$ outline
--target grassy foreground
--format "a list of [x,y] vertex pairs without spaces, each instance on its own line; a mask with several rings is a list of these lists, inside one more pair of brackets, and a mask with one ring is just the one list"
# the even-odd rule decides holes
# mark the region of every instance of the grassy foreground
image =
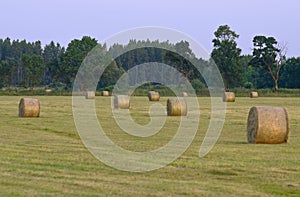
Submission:
[[[118,171],[98,161],[84,146],[77,133],[73,119],[71,97],[55,96],[43,96],[37,97],[41,103],[41,117],[32,119],[25,118],[18,118],[18,103],[21,97],[13,96],[0,96],[0,196],[184,196],[300,196],[300,98],[260,98],[256,99],[244,98],[237,98],[236,103],[227,103],[227,112],[225,124],[218,142],[210,153],[203,158],[198,158],[198,151],[209,123],[210,113],[210,98],[199,97],[199,102],[201,109],[200,125],[197,135],[188,150],[177,160],[165,167],[151,172],[137,173]],[[256,105],[266,105],[286,107],[288,111],[291,135],[288,144],[272,145],[255,145],[246,143],[246,124],[249,108]],[[177,129],[179,121],[178,117],[168,117],[165,126],[162,131],[148,139],[141,139],[124,134],[114,121],[110,108],[110,98],[96,97],[97,112],[101,125],[114,142],[129,150],[147,151],[158,148],[169,141]],[[135,97],[131,100],[132,106],[131,115],[137,123],[145,124],[150,120],[147,114],[150,104],[145,97]],[[165,105],[167,98],[162,98],[160,102]]]

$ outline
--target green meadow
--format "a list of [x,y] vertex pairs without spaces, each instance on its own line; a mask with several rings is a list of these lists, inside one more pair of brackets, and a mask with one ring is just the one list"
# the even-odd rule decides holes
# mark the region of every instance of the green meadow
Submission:
[[[18,118],[18,104],[21,96],[0,96],[0,196],[300,196],[300,97],[275,97],[262,97],[255,99],[244,97],[238,97],[234,103],[227,103],[226,118],[222,132],[216,144],[209,154],[202,158],[198,156],[199,150],[209,124],[210,116],[210,97],[199,97],[200,113],[200,122],[197,134],[187,151],[176,160],[165,167],[153,171],[137,173],[120,171],[104,164],[97,159],[86,149],[77,132],[73,118],[72,109],[72,96],[36,96],[41,102],[41,113],[39,118]],[[264,144],[248,144],[246,134],[247,118],[250,107],[258,105],[279,106],[287,108],[289,117],[290,133],[289,142],[285,144],[270,145]],[[153,136],[141,139],[129,135],[122,131],[114,120],[110,105],[111,97],[96,97],[95,104],[99,121],[108,136],[117,144],[128,150],[139,151],[147,151],[156,149],[167,143],[175,135],[180,121],[179,117],[168,117],[162,130]],[[151,104],[146,97],[132,97],[130,114],[135,122],[144,125],[150,121],[148,111]],[[159,102],[165,106],[167,97],[162,97]]]

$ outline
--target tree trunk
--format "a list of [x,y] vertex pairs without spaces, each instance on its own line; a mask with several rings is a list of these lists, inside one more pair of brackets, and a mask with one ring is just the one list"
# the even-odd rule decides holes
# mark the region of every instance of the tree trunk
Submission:
[[278,93],[278,88],[279,90],[278,85],[278,80],[276,80],[274,81],[275,85],[275,93]]

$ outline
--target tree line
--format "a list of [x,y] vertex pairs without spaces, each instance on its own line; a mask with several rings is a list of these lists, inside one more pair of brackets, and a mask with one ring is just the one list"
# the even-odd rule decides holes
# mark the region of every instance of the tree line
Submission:
[[[98,89],[103,89],[114,85],[121,75],[129,69],[137,65],[147,62],[158,62],[170,65],[179,71],[191,82],[195,89],[205,88],[205,81],[194,65],[183,56],[187,56],[202,68],[206,68],[215,61],[223,78],[225,86],[228,89],[239,87],[260,89],[261,88],[273,88],[277,92],[279,87],[284,88],[300,88],[300,57],[295,57],[287,58],[285,55],[287,49],[285,45],[277,42],[275,38],[260,35],[253,37],[253,50],[252,54],[246,55],[241,55],[241,49],[238,48],[237,41],[239,35],[232,30],[226,25],[221,25],[214,33],[215,37],[212,41],[214,47],[209,60],[205,60],[196,56],[191,49],[187,41],[182,41],[175,43],[145,40],[130,40],[129,44],[123,45],[116,43],[109,47],[99,44],[97,40],[88,36],[72,40],[66,48],[53,41],[42,48],[41,41],[29,42],[22,40],[0,39],[0,87],[23,87],[28,88],[41,87],[58,88],[66,90],[71,90],[74,79],[82,62],[91,50],[96,46],[101,50],[102,58],[111,58],[111,64],[107,67],[98,84]],[[127,52],[117,57],[118,52],[126,50]],[[158,47],[142,47],[146,44]],[[172,51],[177,51],[182,56]],[[163,49],[172,49],[171,51]]]

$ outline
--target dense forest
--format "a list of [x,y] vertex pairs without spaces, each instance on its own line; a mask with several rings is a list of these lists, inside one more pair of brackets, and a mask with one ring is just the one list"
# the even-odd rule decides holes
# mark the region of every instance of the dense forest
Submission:
[[[241,50],[238,48],[236,40],[239,36],[226,25],[219,27],[215,34],[215,38],[213,41],[214,48],[211,54],[211,59],[207,60],[197,58],[191,49],[187,41],[181,41],[176,43],[153,41],[148,40],[144,41],[132,40],[126,45],[115,44],[109,48],[105,45],[100,45],[106,58],[110,58],[114,61],[107,68],[98,85],[98,89],[102,89],[113,85],[122,74],[135,65],[147,62],[158,62],[165,63],[174,67],[186,76],[196,89],[205,88],[205,82],[200,74],[191,63],[183,57],[159,48],[171,48],[187,55],[203,67],[207,67],[214,61],[218,66],[223,78],[226,89],[239,87],[259,89],[262,88],[275,88],[276,92],[279,88],[300,88],[300,57],[295,57],[285,58],[285,48],[279,45],[274,37],[257,36],[253,38],[253,54],[245,55],[241,55]],[[56,89],[71,90],[73,81],[82,62],[91,50],[98,44],[97,40],[86,35],[81,39],[74,39],[65,48],[58,43],[52,42],[42,47],[41,41],[31,42],[24,40],[11,40],[10,38],[0,39],[0,88],[15,87],[33,88],[38,87],[44,87]],[[129,50],[140,47],[141,43],[150,43],[158,48],[152,47],[140,48],[137,50]],[[129,51],[121,56],[116,57],[115,52],[124,50]]]

